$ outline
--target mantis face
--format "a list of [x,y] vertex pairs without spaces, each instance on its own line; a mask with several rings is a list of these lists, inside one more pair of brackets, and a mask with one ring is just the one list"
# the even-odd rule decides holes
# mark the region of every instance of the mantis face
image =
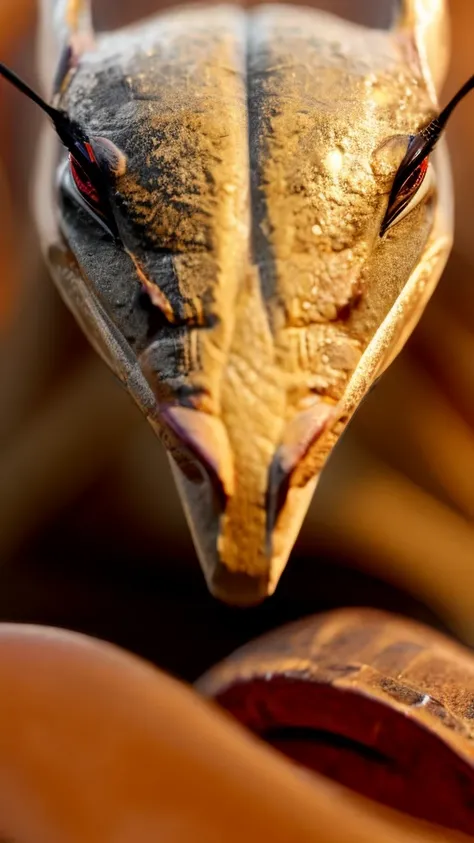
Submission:
[[55,107],[70,123],[69,157],[61,158],[56,176],[57,233],[47,234],[46,253],[58,287],[99,353],[131,392],[167,448],[206,579],[212,592],[229,603],[253,603],[272,593],[285,566],[324,463],[358,403],[403,344],[421,314],[446,261],[451,241],[450,187],[443,148],[410,164],[419,131],[437,115],[436,92],[444,72],[444,3],[407,0],[392,31],[369,30],[313,10],[271,5],[246,11],[232,6],[176,10],[117,33],[93,36],[87,4],[64,0],[55,4],[65,46],[56,71]]

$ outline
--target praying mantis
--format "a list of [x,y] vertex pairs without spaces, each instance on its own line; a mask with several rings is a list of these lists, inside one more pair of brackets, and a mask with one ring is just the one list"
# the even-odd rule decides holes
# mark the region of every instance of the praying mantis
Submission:
[[370,30],[311,9],[275,5],[245,10],[232,6],[174,10],[115,33],[95,35],[87,0],[42,3],[43,44],[51,56],[51,28],[58,46],[50,106],[3,67],[1,71],[49,114],[65,151],[41,169],[45,211],[38,220],[46,257],[56,284],[95,348],[127,388],[166,447],[206,580],[212,593],[228,603],[251,605],[274,593],[326,461],[363,397],[399,352],[417,322],[444,268],[452,242],[452,200],[448,160],[442,134],[452,110],[472,86],[471,79],[441,112],[437,101],[447,64],[446,3],[404,0],[389,31]]

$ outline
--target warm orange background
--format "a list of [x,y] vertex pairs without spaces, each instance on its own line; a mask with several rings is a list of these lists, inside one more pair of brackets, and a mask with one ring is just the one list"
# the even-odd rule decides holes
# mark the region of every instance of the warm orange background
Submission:
[[[474,260],[472,224],[474,181],[474,98],[467,100],[453,117],[449,133],[455,181],[457,215],[456,244],[449,268],[409,346],[365,402],[326,471],[295,552],[275,597],[262,607],[244,613],[220,606],[207,594],[161,446],[120,387],[90,349],[56,293],[39,256],[28,202],[39,118],[36,109],[0,83],[0,561],[0,618],[52,624],[87,631],[147,656],[166,669],[190,680],[243,641],[290,618],[343,604],[370,604],[406,612],[445,627],[474,644]],[[0,56],[35,84],[33,0],[2,0],[0,10]],[[451,0],[454,54],[443,102],[472,74],[474,8],[463,0]],[[389,3],[327,0],[317,4],[382,24],[389,18]],[[131,17],[131,3],[96,1],[98,22],[105,26]],[[133,11],[149,11],[156,3],[135,0]]]

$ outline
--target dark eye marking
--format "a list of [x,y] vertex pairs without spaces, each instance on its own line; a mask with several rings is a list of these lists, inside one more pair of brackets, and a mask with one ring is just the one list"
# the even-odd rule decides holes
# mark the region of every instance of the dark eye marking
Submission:
[[69,151],[69,168],[74,186],[81,205],[95,217],[98,217],[102,225],[117,242],[119,237],[115,221],[108,198],[106,174],[98,160],[93,147],[89,141],[84,141],[76,144],[75,149]]
[[380,234],[382,236],[385,232],[402,214],[416,195],[424,182],[428,171],[429,163],[429,157],[428,155],[416,164],[415,169],[408,169],[408,173],[401,168],[399,170],[393,184],[385,217],[382,225]]
[[412,195],[416,191],[417,191],[424,179],[428,166],[428,157],[426,157],[407,178],[400,189],[400,195],[403,197]]
[[[90,178],[86,173],[82,166],[72,153],[69,153],[70,168],[74,183],[77,189],[85,201],[95,210],[99,210],[100,206],[100,197],[97,189]],[[90,144],[85,144],[86,149],[92,164],[97,164],[96,159]]]
[[10,70],[0,63],[0,74],[40,107],[51,119],[60,140],[69,152],[70,168],[73,182],[80,198],[90,212],[98,218],[116,242],[120,242],[120,237],[109,199],[109,183],[110,169],[107,165],[108,151],[99,159],[93,146],[108,143],[103,139],[91,139],[80,125],[65,113],[49,105]]
[[380,230],[380,236],[384,235],[387,230],[400,216],[422,185],[428,170],[429,156],[438,142],[455,107],[474,87],[474,76],[472,76],[451,100],[441,113],[417,134],[410,137],[406,154],[395,176],[390,195],[386,212]]
[[[103,165],[97,161],[91,141],[83,129],[64,112],[49,105],[10,70],[0,62],[0,74],[35,103],[50,117],[60,139],[70,153],[70,165],[73,181],[80,197],[90,211],[100,219],[116,242],[120,242],[120,237],[108,197],[107,180]],[[438,141],[455,107],[474,87],[474,74],[457,93],[439,115],[417,134],[410,138],[406,154],[396,174],[390,195],[388,205],[380,230],[380,236],[384,235],[387,230],[403,212],[422,185],[428,169],[428,157]]]

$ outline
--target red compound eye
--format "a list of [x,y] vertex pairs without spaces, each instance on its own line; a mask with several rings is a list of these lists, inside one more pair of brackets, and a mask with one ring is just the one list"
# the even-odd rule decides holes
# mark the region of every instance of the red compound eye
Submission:
[[427,156],[416,168],[410,175],[403,184],[398,195],[401,197],[412,195],[418,190],[422,183],[427,172],[429,161]]
[[423,183],[428,172],[429,164],[429,156],[427,156],[419,162],[408,175],[404,179],[404,166],[403,161],[396,176],[390,197],[388,207],[381,228],[380,233],[381,237],[393,223],[402,218],[409,210]]
[[69,164],[70,174],[75,187],[76,201],[97,220],[118,243],[120,238],[108,197],[107,180],[107,172],[97,159],[92,145],[84,139],[75,143],[74,148],[69,151]]
[[[100,204],[100,198],[97,190],[79,162],[70,153],[69,158],[71,173],[76,187],[83,199],[97,211]],[[86,144],[87,151],[90,157],[91,162],[96,163],[94,154],[89,144]]]

